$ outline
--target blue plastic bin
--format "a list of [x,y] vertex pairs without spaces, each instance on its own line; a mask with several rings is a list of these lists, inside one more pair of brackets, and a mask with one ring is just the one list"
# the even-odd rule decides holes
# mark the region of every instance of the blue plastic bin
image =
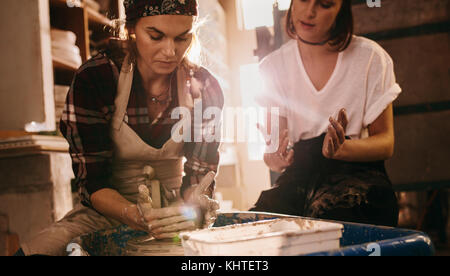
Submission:
[[[367,256],[371,255],[392,256],[430,256],[434,255],[434,247],[429,237],[424,233],[412,230],[403,229],[361,224],[341,222],[344,226],[343,235],[340,241],[340,249],[331,251],[319,252],[309,255],[318,256]],[[108,255],[125,255],[125,249],[128,240],[146,235],[146,233],[133,230],[124,225],[115,228],[99,231],[84,235],[77,238],[72,241],[72,246],[78,246],[91,256]],[[284,215],[268,213],[248,212],[236,212],[232,213],[220,213],[213,227],[219,227],[234,224],[287,217],[292,217]]]

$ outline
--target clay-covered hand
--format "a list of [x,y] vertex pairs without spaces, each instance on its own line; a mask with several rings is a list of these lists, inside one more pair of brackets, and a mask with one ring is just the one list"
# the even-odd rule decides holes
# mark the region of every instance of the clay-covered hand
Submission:
[[144,185],[140,185],[137,205],[131,206],[128,216],[134,224],[129,226],[147,232],[157,239],[173,238],[177,236],[179,232],[193,230],[196,228],[195,222],[197,218],[195,210],[186,206],[180,206],[161,208],[158,209],[152,208],[152,202],[148,188]]
[[347,115],[345,109],[341,109],[339,113],[337,121],[331,117],[329,119],[330,125],[328,126],[327,133],[324,139],[322,150],[323,156],[330,159],[335,158],[339,153],[342,147],[346,140],[345,135],[346,128],[348,124],[348,120]]
[[197,226],[205,228],[210,227],[213,225],[217,217],[217,211],[219,208],[219,203],[215,200],[210,197],[208,191],[215,178],[215,172],[211,171],[202,178],[199,184],[192,187],[186,191],[186,200],[187,206],[193,206],[200,213],[199,218],[197,221]]

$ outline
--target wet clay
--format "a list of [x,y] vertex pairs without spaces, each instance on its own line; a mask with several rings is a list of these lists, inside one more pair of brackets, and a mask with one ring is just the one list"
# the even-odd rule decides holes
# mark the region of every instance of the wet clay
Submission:
[[127,245],[125,249],[126,252],[125,255],[130,256],[184,256],[184,251],[182,246],[181,241],[177,240],[167,239],[161,240],[157,240],[153,238],[139,238],[137,239],[133,239],[127,242]]

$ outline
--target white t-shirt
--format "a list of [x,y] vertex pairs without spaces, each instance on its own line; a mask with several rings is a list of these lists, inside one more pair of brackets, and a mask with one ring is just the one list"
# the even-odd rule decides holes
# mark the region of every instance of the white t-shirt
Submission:
[[329,124],[328,118],[332,116],[335,120],[340,109],[346,108],[349,123],[345,134],[353,139],[360,139],[367,128],[386,108],[391,103],[397,98],[401,91],[400,87],[396,82],[392,60],[388,53],[374,41],[354,35],[352,41],[347,49],[339,53],[335,69],[325,86],[318,92],[313,85],[303,65],[296,40],[291,40],[265,58],[260,64],[260,73],[264,83],[264,89],[255,99],[257,103],[264,107],[279,107],[280,116],[286,117],[288,122],[289,136],[291,142],[313,138],[325,133]]

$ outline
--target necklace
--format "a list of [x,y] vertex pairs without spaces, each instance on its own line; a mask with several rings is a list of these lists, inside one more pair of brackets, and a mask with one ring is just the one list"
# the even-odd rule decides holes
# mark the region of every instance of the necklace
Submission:
[[297,38],[304,43],[311,45],[319,46],[319,45],[321,46],[325,44],[330,40],[328,39],[322,42],[310,42],[303,39],[297,34]]
[[[170,76],[169,83],[167,90],[163,93],[158,96],[154,96],[150,94],[151,97],[150,100],[152,104],[156,104],[160,103],[160,104],[164,105],[171,101],[171,97],[170,93],[171,85],[173,74]],[[164,95],[169,94],[165,99],[161,99]]]
[[165,92],[158,96],[153,96],[152,94],[150,100],[152,104],[155,104],[160,103],[164,105],[165,104],[170,100],[170,98],[169,96],[164,99],[160,99],[168,93],[170,89],[170,84],[168,88]]

